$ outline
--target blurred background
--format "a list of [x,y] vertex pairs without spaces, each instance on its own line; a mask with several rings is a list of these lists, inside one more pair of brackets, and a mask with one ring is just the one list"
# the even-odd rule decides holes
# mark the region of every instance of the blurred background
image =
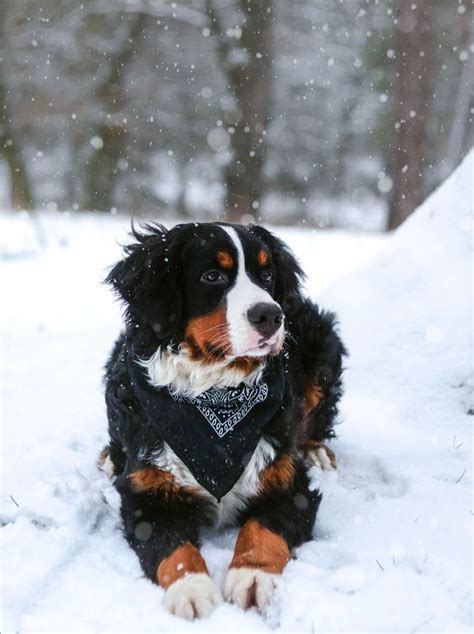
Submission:
[[90,211],[161,218],[213,219],[377,231],[395,228],[454,169],[473,143],[474,53],[471,4],[462,0],[207,0],[171,2],[163,0],[2,0],[0,7],[0,207],[7,210]]

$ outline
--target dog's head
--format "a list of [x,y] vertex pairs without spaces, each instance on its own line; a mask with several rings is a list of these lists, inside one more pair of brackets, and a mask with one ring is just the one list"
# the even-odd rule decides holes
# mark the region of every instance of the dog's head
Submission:
[[192,223],[179,225],[169,230],[157,225],[148,225],[142,233],[133,231],[136,241],[126,248],[126,257],[113,268],[106,281],[111,284],[127,304],[128,317],[131,322],[148,324],[155,332],[158,340],[188,346],[192,357],[210,362],[243,358],[256,358],[280,353],[284,338],[284,306],[291,297],[299,294],[300,284],[303,274],[293,255],[284,243],[262,227],[207,223],[197,224]]

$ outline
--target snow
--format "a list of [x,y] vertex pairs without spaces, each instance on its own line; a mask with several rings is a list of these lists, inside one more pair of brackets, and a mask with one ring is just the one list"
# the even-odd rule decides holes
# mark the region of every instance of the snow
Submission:
[[[342,632],[471,632],[472,557],[471,444],[469,392],[472,388],[470,330],[472,299],[470,287],[472,175],[474,159],[472,153],[450,179],[390,238],[283,228],[275,229],[294,248],[309,276],[308,291],[326,307],[337,310],[349,350],[339,438],[332,443],[339,462],[339,476],[328,478],[313,541],[300,547],[279,581],[275,600],[265,616],[224,603],[206,620],[187,623],[162,611],[163,591],[143,577],[137,559],[121,535],[116,492],[94,463],[107,435],[101,383],[101,368],[120,327],[120,309],[100,282],[110,264],[118,259],[126,222],[116,216],[45,214],[32,221],[25,216],[2,215],[2,444],[2,631],[145,631],[242,632],[257,631]],[[236,530],[206,533],[202,551],[214,580],[223,588],[225,570],[231,559]]]

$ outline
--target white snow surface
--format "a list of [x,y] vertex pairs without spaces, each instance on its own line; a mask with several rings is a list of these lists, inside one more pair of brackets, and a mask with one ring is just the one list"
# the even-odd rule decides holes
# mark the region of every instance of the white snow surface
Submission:
[[[2,632],[55,631],[328,632],[472,632],[472,570],[471,423],[469,395],[472,389],[471,288],[471,224],[473,154],[393,236],[384,239],[343,233],[277,228],[277,233],[293,247],[309,276],[308,292],[325,307],[338,311],[343,338],[349,349],[338,439],[331,443],[339,461],[339,477],[327,482],[312,541],[300,547],[279,581],[275,598],[265,616],[224,603],[207,619],[188,623],[163,611],[163,591],[144,578],[137,559],[121,534],[118,496],[104,474],[95,469],[96,458],[106,439],[106,421],[101,382],[102,366],[120,327],[120,308],[100,280],[121,252],[116,241],[125,242],[125,220],[103,216],[45,215],[36,220],[45,233],[45,245],[39,249],[31,220],[9,214],[2,215],[2,432]],[[202,551],[214,580],[222,589],[236,534],[235,529],[205,535]]]

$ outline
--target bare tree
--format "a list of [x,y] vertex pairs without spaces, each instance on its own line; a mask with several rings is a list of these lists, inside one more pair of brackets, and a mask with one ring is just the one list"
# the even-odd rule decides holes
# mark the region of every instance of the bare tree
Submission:
[[393,160],[392,169],[393,184],[390,205],[388,228],[393,229],[400,225],[424,199],[424,163],[426,155],[427,125],[430,108],[430,97],[432,62],[432,30],[431,18],[433,7],[433,0],[400,0],[400,7],[397,24],[396,47],[396,81],[394,121],[395,139],[392,151]]
[[[124,158],[127,134],[127,123],[123,113],[127,101],[126,76],[128,67],[136,56],[139,42],[147,21],[147,15],[143,13],[136,13],[128,17],[129,25],[126,35],[118,51],[107,56],[107,70],[106,75],[95,92],[100,108],[100,119],[94,131],[95,143],[93,143],[94,151],[88,162],[85,177],[85,199],[83,207],[87,209],[110,210],[114,203],[114,192],[119,172],[119,161]],[[95,27],[100,29],[100,23],[108,18],[101,15],[91,16],[96,22]]]
[[233,37],[227,34],[218,10],[213,0],[207,0],[206,5],[213,33],[217,40],[217,51],[221,67],[225,75],[228,89],[235,102],[235,112],[230,139],[232,156],[225,168],[225,201],[227,218],[231,221],[240,221],[243,215],[258,208],[262,193],[263,169],[267,146],[265,139],[266,129],[271,116],[272,28],[274,20],[272,0],[262,0],[258,2],[247,0],[239,0],[238,5],[240,21],[239,26],[233,29]]
[[[453,170],[462,158],[467,131],[469,115],[469,109],[474,91],[474,57],[471,53],[464,62],[461,74],[460,74],[452,123],[447,147],[446,160],[442,174],[446,178]],[[474,45],[472,15],[470,12],[462,22],[462,46],[471,51]]]
[[12,124],[12,114],[9,107],[5,72],[5,62],[7,43],[6,25],[7,21],[7,10],[4,6],[0,11],[0,55],[2,59],[0,63],[0,154],[4,159],[8,167],[10,178],[10,196],[12,207],[18,209],[32,209],[34,205],[32,191],[25,163],[22,155],[21,142],[16,138],[16,134]]

